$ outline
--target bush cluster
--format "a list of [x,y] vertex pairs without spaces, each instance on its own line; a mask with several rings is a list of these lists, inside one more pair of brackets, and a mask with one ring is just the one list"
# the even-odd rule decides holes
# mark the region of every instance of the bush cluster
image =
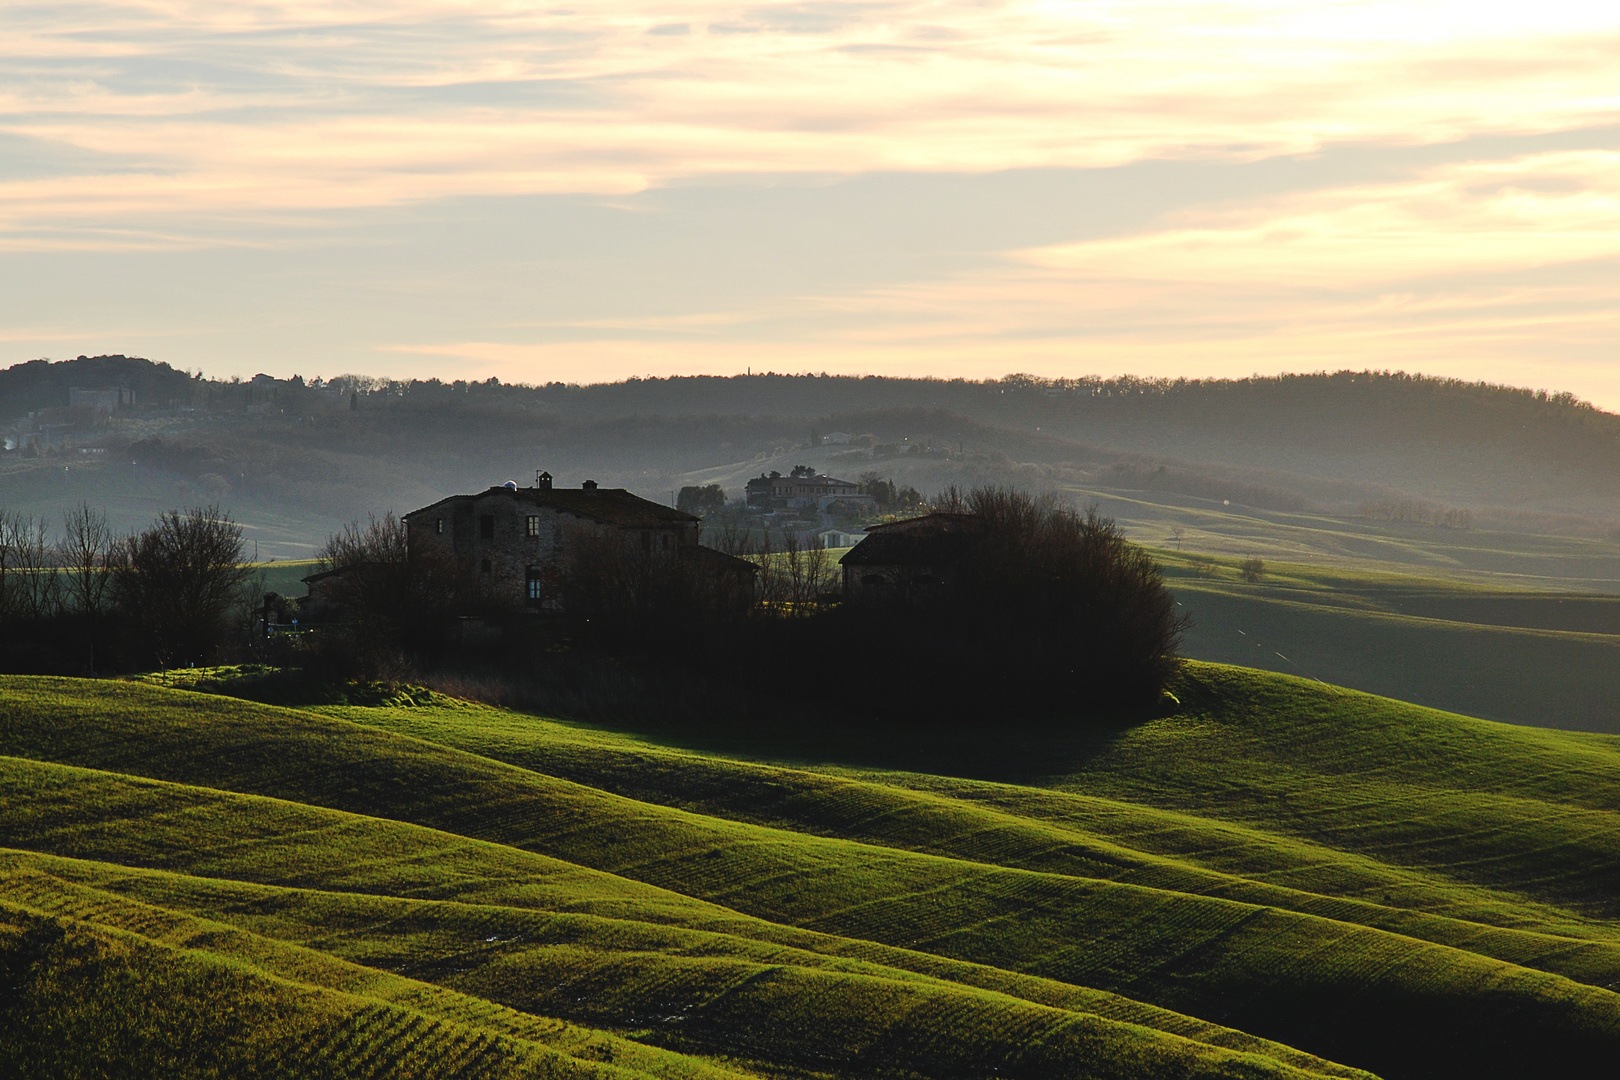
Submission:
[[711,679],[744,687],[760,699],[794,699],[846,715],[874,715],[898,722],[969,721],[1015,717],[1098,718],[1155,707],[1177,664],[1176,652],[1185,624],[1152,558],[1094,510],[1081,514],[1053,499],[993,487],[943,495],[935,507],[968,523],[952,537],[943,586],[897,591],[854,604],[828,594],[833,567],[822,551],[789,544],[777,551],[752,551],[761,571],[753,604],[713,603],[704,581],[624,554],[601,553],[576,571],[575,585],[591,603],[571,603],[578,641],[696,670]]
[[102,513],[84,504],[65,514],[59,535],[47,522],[0,509],[0,668],[15,672],[83,674],[210,663],[245,646],[255,598],[249,585],[253,570],[243,563],[242,529],[216,506],[167,511],[143,531],[116,537]]

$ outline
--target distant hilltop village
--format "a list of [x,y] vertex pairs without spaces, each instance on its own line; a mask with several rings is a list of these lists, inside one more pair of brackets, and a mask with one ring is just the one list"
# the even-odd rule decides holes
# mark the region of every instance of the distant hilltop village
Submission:
[[[106,438],[109,420],[154,420],[214,411],[269,416],[306,393],[326,391],[325,385],[306,384],[302,378],[278,379],[262,373],[245,380],[214,381],[140,358],[114,355],[55,362],[37,359],[0,371],[0,443],[5,450],[32,453],[77,449]],[[328,393],[345,392],[334,386]]]

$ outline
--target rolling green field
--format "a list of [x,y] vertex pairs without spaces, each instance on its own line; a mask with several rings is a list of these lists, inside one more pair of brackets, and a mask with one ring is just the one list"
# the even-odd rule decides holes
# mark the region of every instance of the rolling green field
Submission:
[[1269,562],[1259,583],[1244,582],[1238,571],[1238,561],[1161,550],[1156,552],[1181,609],[1193,618],[1183,652],[1198,659],[1278,671],[1483,718],[1562,729],[1620,733],[1620,596],[1516,587],[1495,581],[1480,582],[1315,564]]
[[18,677],[0,679],[0,1070],[18,1076],[621,1077],[1608,1077],[1620,1040],[1620,739],[1494,724],[1252,670],[1190,663],[1179,686],[1181,712],[1118,731],[1056,734],[988,719],[981,733],[728,726],[685,736],[633,734],[451,702],[425,707],[291,710],[147,685]]
[[[1620,535],[1575,535],[1547,530],[1561,521],[1534,518],[1485,521],[1467,529],[1374,520],[1348,513],[1269,509],[1162,491],[1102,489],[1068,486],[1060,492],[1079,506],[1094,504],[1137,542],[1182,553],[1203,553],[1230,560],[1256,556],[1268,561],[1315,565],[1349,573],[1399,574],[1505,588],[1620,594]],[[1602,527],[1599,522],[1577,519],[1586,534]]]

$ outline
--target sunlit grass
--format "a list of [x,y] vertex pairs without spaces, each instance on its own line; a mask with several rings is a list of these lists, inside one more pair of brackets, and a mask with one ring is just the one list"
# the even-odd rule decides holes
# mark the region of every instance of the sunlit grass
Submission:
[[[1358,1066],[1386,1076],[1519,1076],[1540,1061],[1580,1076],[1620,1043],[1620,923],[1615,912],[1620,739],[1507,727],[1254,672],[1192,664],[1180,688],[1182,713],[1109,732],[1044,731],[987,720],[985,731],[871,737],[738,724],[651,737],[466,705],[292,710],[138,684],[21,678],[0,682],[0,834],[16,853],[0,859],[0,899],[92,934],[140,934],[153,948],[184,948],[399,1009],[408,995],[364,988],[402,979],[463,1001],[657,1044],[706,1069],[718,1053],[736,1068],[883,1075],[1340,1075]],[[543,1044],[510,1028],[457,1019],[472,1030]]]

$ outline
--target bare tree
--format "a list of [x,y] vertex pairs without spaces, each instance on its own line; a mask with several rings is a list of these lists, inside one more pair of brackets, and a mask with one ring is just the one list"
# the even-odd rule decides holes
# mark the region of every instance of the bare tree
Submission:
[[706,522],[701,525],[701,542],[726,554],[742,558],[748,558],[757,554],[756,548],[751,529],[746,525],[731,520],[718,527],[711,526]]
[[245,588],[254,573],[243,561],[242,529],[215,505],[162,514],[149,528],[116,544],[112,560],[114,593],[118,602],[145,633],[150,651],[166,667],[173,661],[205,661],[218,655],[228,632],[230,617],[249,600]]
[[829,561],[824,544],[819,537],[813,537],[807,542],[802,540],[798,533],[785,533],[782,551],[762,561],[761,574],[765,592],[774,599],[773,613],[800,617],[814,611],[821,595],[828,589]]
[[21,587],[20,580],[19,559],[14,546],[17,515],[12,511],[0,509],[0,622],[15,616],[18,603],[17,592]]
[[95,620],[104,612],[109,601],[112,575],[108,559],[115,542],[114,535],[103,512],[93,509],[86,501],[64,514],[62,538],[57,547],[59,561],[65,570],[65,591],[73,608]]
[[424,626],[468,593],[468,586],[453,561],[410,550],[407,525],[390,510],[383,517],[369,516],[366,525],[353,520],[331,535],[317,554],[320,570],[341,572],[329,590],[335,605],[346,619],[371,626],[376,632],[409,637],[411,628]]
[[784,587],[784,577],[778,567],[778,554],[773,547],[771,530],[767,527],[761,530],[761,537],[757,544],[752,544],[751,558],[760,568],[758,584],[759,614],[772,615],[779,613],[786,598]]
[[33,519],[19,513],[0,511],[0,610],[14,619],[35,620],[53,616],[59,611],[61,599],[60,582],[47,524],[43,518]]
[[92,673],[97,668],[96,647],[103,616],[110,600],[111,572],[109,560],[115,540],[104,513],[94,509],[85,501],[63,515],[63,533],[56,550],[56,557],[62,568],[66,607],[79,618],[84,632],[87,663]]
[[330,535],[326,545],[316,554],[324,571],[370,562],[382,562],[392,564],[403,564],[408,554],[408,537],[405,525],[391,510],[380,519],[371,514],[363,528],[357,520],[349,522],[336,533]]

